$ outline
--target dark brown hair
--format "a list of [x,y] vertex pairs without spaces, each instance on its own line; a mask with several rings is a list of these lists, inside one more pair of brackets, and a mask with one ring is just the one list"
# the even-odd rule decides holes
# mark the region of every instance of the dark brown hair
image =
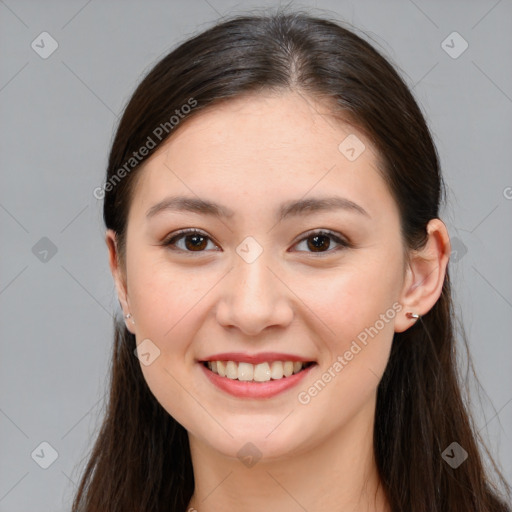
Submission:
[[[107,228],[114,229],[123,254],[128,212],[139,166],[188,119],[222,101],[260,92],[296,90],[306,97],[321,99],[344,119],[354,124],[367,135],[379,151],[381,171],[400,210],[402,236],[405,250],[421,248],[427,239],[426,224],[438,215],[444,191],[438,156],[424,118],[409,89],[391,64],[371,45],[339,22],[302,12],[279,12],[237,16],[222,22],[189,39],[159,61],[143,79],[126,106],[115,135],[109,157],[104,198],[104,220]],[[505,512],[510,510],[485,470],[478,437],[462,393],[462,381],[456,366],[454,319],[448,268],[440,297],[435,306],[410,329],[394,335],[390,359],[378,389],[374,434],[375,457],[385,491],[393,512]],[[134,351],[137,343],[122,322],[116,322],[111,371],[110,394],[105,416],[73,503],[73,512],[184,512],[192,495],[194,482],[187,432],[155,399],[144,379]],[[468,459],[455,470],[443,460],[441,453],[455,440],[468,454]],[[193,98],[197,105],[160,139],[154,135],[158,126],[169,126],[169,119]],[[136,165],[126,166],[135,153],[149,141],[158,142]],[[488,455],[508,499],[511,490],[487,451]]]

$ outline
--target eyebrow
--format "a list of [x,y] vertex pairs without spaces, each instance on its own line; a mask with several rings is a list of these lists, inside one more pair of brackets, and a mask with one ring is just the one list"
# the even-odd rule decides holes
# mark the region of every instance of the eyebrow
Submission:
[[[287,201],[280,206],[277,212],[277,217],[280,221],[293,216],[301,216],[316,212],[340,209],[360,214],[369,218],[372,218],[367,211],[360,205],[346,198],[335,196],[326,197],[303,199]],[[149,208],[145,217],[150,218],[161,212],[166,211],[182,212],[186,211],[199,214],[220,218],[232,218],[235,212],[229,208],[214,202],[198,198],[183,196],[172,196],[166,198]]]

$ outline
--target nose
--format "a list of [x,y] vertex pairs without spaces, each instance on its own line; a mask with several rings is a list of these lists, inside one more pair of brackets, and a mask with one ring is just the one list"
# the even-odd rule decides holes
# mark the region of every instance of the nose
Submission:
[[234,266],[222,283],[221,294],[216,314],[218,323],[225,327],[236,327],[244,334],[248,336],[255,336],[268,327],[286,327],[293,320],[293,294],[286,284],[278,269],[271,268],[264,252],[256,260],[249,263],[237,255],[234,261]]

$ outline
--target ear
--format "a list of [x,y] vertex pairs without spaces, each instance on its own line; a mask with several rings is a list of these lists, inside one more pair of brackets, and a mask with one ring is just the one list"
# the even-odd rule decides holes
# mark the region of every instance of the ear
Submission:
[[395,323],[395,332],[403,332],[413,325],[416,320],[407,318],[405,312],[411,312],[424,316],[434,306],[441,294],[451,250],[451,245],[445,224],[438,218],[430,220],[427,226],[428,239],[423,249],[411,253],[400,299],[403,308]]
[[119,302],[123,313],[125,324],[129,331],[133,334],[135,334],[134,327],[134,323],[133,319],[127,319],[125,315],[131,312],[128,299],[127,286],[125,274],[120,264],[119,254],[116,233],[110,229],[106,231],[105,239],[109,253],[109,264],[116,288]]

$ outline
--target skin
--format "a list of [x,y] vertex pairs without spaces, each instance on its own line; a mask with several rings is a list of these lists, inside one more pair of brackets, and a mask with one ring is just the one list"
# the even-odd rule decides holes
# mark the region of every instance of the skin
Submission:
[[[145,163],[138,180],[129,213],[125,260],[119,256],[113,231],[107,231],[110,264],[123,312],[134,316],[125,322],[139,344],[149,338],[161,353],[150,365],[140,365],[149,387],[161,404],[189,433],[196,488],[189,506],[203,512],[243,509],[247,511],[390,510],[378,477],[373,454],[373,431],[377,387],[388,360],[394,333],[409,329],[416,321],[405,316],[407,310],[424,316],[440,297],[450,252],[449,235],[442,220],[432,219],[428,226],[429,240],[422,252],[412,252],[405,262],[397,207],[377,168],[377,152],[359,131],[330,117],[328,108],[300,94],[291,92],[237,98],[191,118]],[[275,351],[296,354],[319,363],[298,386],[267,400],[235,398],[214,387],[206,378],[197,360],[226,350],[252,353]],[[379,331],[307,405],[299,402],[297,393],[308,389],[351,345],[357,336],[398,303],[400,310]],[[370,217],[344,210],[322,211],[278,221],[274,211],[286,200],[337,195],[350,199],[365,209]],[[165,197],[178,194],[212,200],[235,211],[231,219],[218,219],[197,213],[164,211],[147,220],[146,211]],[[161,245],[168,236],[182,228],[197,228],[208,236],[200,253],[184,238],[174,244],[188,254]],[[332,230],[351,241],[353,248],[340,247],[333,239],[327,239],[325,248],[316,253],[304,233],[320,229]],[[337,148],[349,133],[357,135],[367,148],[352,162]],[[264,252],[250,264],[235,252],[246,236],[253,236]],[[261,459],[251,467],[245,466],[236,454],[249,441],[261,452]]]

